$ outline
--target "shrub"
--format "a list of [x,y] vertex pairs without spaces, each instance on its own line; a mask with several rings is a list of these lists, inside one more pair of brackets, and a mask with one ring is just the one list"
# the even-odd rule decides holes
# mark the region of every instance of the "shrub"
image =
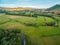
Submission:
[[47,22],[49,23],[45,23],[45,26],[55,26],[55,22]]
[[37,27],[39,26],[35,23],[27,22],[23,23],[27,26],[32,26]]

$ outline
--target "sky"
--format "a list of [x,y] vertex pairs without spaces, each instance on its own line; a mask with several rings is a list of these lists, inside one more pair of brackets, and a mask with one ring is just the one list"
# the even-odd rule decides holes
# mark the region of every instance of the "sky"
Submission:
[[39,8],[48,8],[54,5],[59,4],[60,4],[60,0],[0,0],[0,7],[13,7],[11,8],[16,7],[26,7]]

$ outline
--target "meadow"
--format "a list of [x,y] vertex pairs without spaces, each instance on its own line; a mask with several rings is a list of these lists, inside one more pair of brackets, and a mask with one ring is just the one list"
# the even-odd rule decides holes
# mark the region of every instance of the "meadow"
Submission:
[[[12,29],[18,29],[23,33],[26,35],[26,43],[25,41],[26,44],[24,45],[60,45],[60,17],[56,16],[57,15],[53,16],[55,18],[43,16],[31,17],[24,16],[12,15],[7,15],[3,13],[4,14],[0,13],[0,29],[5,29],[3,30]],[[56,24],[57,22],[57,26]]]

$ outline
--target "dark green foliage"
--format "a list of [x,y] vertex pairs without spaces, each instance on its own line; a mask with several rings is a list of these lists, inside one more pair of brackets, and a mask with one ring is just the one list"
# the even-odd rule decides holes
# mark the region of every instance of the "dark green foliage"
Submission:
[[38,23],[33,23],[27,22],[23,24],[27,25],[25,26],[30,26],[37,27],[40,26],[36,24]]
[[6,11],[5,14],[11,15],[15,15],[24,16],[33,17],[37,17],[38,14],[39,16],[38,12],[30,10],[22,10],[18,11]]
[[46,25],[44,26],[55,26],[56,23],[54,22],[49,22],[44,24]]
[[9,30],[0,29],[0,45],[21,45],[21,34],[20,30],[14,29],[7,29]]
[[53,17],[53,15],[51,14],[41,14],[38,16],[44,16],[49,17]]
[[7,11],[6,14],[11,15],[19,15],[19,12],[15,11]]
[[18,10],[14,11],[11,11],[4,10],[0,11],[1,12],[3,12],[8,15],[16,15],[23,16],[34,17],[41,16],[52,17],[54,15],[50,14],[44,14],[44,13],[37,10],[22,10],[16,11]]
[[6,10],[4,10],[0,9],[0,13],[6,13]]

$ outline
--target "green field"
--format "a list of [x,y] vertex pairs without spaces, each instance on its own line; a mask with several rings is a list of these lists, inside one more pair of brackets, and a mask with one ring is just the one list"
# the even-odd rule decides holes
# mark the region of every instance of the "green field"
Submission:
[[[27,40],[28,40],[26,45],[60,45],[60,17],[56,16],[53,17],[56,19],[54,19],[50,17],[41,16],[35,17],[30,17],[22,16],[18,16],[10,15],[0,14],[0,28],[3,29],[13,29],[11,28],[16,29],[20,29],[22,33],[25,33],[23,34],[27,35]],[[58,26],[54,26],[44,25],[47,23],[54,23],[57,21],[55,20],[59,20],[56,22],[58,22]]]

